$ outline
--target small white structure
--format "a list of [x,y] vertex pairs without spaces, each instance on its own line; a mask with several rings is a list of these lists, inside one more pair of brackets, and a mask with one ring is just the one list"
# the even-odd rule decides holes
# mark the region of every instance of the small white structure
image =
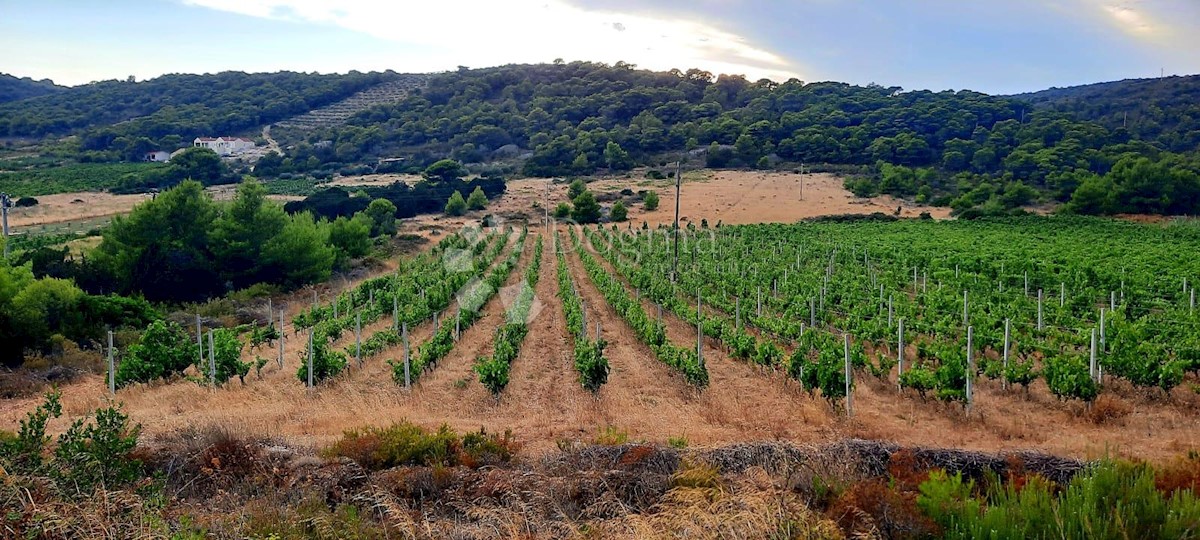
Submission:
[[200,147],[209,148],[221,156],[228,156],[238,154],[255,147],[255,143],[250,139],[235,137],[219,137],[215,138],[199,137],[194,140],[193,147]]
[[171,153],[164,151],[157,151],[147,152],[144,157],[144,161],[151,162],[168,162],[171,156]]

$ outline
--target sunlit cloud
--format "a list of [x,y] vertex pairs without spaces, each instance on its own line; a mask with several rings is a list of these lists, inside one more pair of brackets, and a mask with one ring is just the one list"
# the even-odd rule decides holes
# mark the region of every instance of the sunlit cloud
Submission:
[[1136,37],[1158,37],[1166,28],[1152,19],[1150,15],[1134,3],[1109,3],[1101,8],[1111,17],[1117,28],[1126,33]]
[[742,36],[698,20],[590,9],[569,4],[566,0],[445,0],[429,2],[379,2],[371,0],[344,0],[336,5],[320,0],[182,0],[188,4],[257,17],[333,25],[404,45],[391,67],[400,71],[425,71],[451,69],[460,64],[475,67],[528,62],[548,62],[557,58],[609,62],[624,61],[648,69],[699,68],[718,73],[743,74],[752,79],[764,77],[779,80],[801,76],[801,69],[790,60]]

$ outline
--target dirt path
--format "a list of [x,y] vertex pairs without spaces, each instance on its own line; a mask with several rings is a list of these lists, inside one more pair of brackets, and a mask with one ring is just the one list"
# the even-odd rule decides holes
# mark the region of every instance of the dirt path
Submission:
[[[826,404],[818,402],[803,394],[797,386],[789,385],[785,373],[766,370],[732,359],[718,341],[707,337],[703,343],[702,352],[710,378],[710,385],[703,393],[701,400],[707,421],[723,427],[731,427],[756,439],[814,440],[830,436],[832,425],[838,421]],[[662,319],[671,342],[678,346],[696,348],[697,330],[693,325],[664,310]],[[608,261],[601,256],[590,242],[583,240],[583,246],[598,264],[623,284],[630,295],[634,294],[633,289]],[[643,309],[652,316],[657,316],[658,307],[653,302],[643,297],[640,302]]]
[[537,446],[550,450],[553,442],[561,438],[578,439],[591,436],[600,416],[597,398],[580,386],[573,364],[573,345],[569,336],[561,303],[557,297],[557,277],[553,235],[548,229],[542,236],[544,250],[541,259],[532,263],[540,264],[539,279],[535,289],[535,302],[527,335],[517,358],[512,365],[509,384],[502,395],[498,413],[508,417],[529,416],[528,433]]

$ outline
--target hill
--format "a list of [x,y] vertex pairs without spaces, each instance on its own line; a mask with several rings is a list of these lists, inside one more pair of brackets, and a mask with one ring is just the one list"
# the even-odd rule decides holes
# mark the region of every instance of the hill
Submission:
[[242,134],[264,124],[288,118],[340,100],[364,89],[397,78],[395,73],[357,73],[325,75],[288,72],[249,74],[238,71],[203,75],[175,74],[140,82],[110,80],[69,88],[50,95],[0,105],[0,136],[55,137],[70,134],[81,134],[80,151],[99,153],[92,160],[120,159],[139,159],[143,152],[159,148],[172,149],[197,136]]
[[1134,79],[1064,88],[1053,88],[1037,92],[1012,96],[1032,103],[1040,108],[1072,114],[1078,119],[1097,122],[1111,130],[1127,133],[1130,137],[1154,142],[1165,149],[1176,152],[1191,152],[1200,148],[1200,75],[1147,79]]
[[15,101],[55,93],[65,89],[56,85],[50,80],[36,81],[27,77],[21,78],[6,74],[0,73],[0,103]]
[[690,151],[712,168],[819,168],[851,175],[846,185],[862,197],[886,194],[952,208],[961,215],[1004,214],[1034,203],[1070,203],[1072,211],[1195,214],[1200,200],[1200,139],[1195,100],[1196,77],[1121,82],[1017,96],[995,96],[969,91],[906,91],[902,88],[825,82],[750,80],[698,70],[654,72],[626,64],[575,62],[468,69],[423,76],[383,73],[328,75],[292,73],[260,74],[170,75],[139,83],[106,81],[0,106],[0,135],[57,137],[79,134],[59,152],[82,161],[137,160],[148,149],[175,147],[198,134],[245,134],[272,122],[304,128],[279,130],[287,155],[260,161],[254,172],[263,178],[368,173],[384,162],[395,172],[416,172],[446,156],[472,165],[476,172],[561,176],[624,171],[638,165],[660,165]]

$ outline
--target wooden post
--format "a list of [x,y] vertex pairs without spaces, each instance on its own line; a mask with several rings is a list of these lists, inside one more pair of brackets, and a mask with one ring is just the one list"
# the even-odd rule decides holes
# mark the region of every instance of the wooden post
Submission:
[[1110,309],[1114,311],[1115,311],[1116,301],[1116,292],[1114,291],[1110,291]]
[[810,327],[816,328],[816,305],[814,300],[810,297]]
[[1102,308],[1100,312],[1099,335],[1099,349],[1102,353],[1105,349],[1105,326],[1106,328],[1105,319],[1105,310]]
[[888,327],[891,328],[893,324],[893,297],[889,295],[888,302]]
[[740,310],[740,297],[735,297],[735,330],[741,331]]
[[196,330],[198,350],[198,359],[197,364],[198,366],[203,364],[204,357],[203,334],[202,335],[201,318],[197,312],[196,317]]
[[600,341],[601,337],[601,323],[598,319],[596,322],[595,331],[595,339],[596,341]]
[[215,386],[216,369],[215,362],[214,331],[211,328],[208,333],[209,356],[210,372],[209,376],[211,385]]
[[434,311],[433,315],[434,331],[435,334],[440,330],[438,313]]
[[279,351],[278,364],[281,369],[284,363],[285,348],[284,314],[282,309],[279,314]]
[[963,292],[963,324],[965,327],[969,327],[968,310],[969,304],[968,297],[968,293],[965,289]]
[[456,311],[454,333],[454,341],[458,341],[460,337],[461,329],[461,306]]
[[1038,293],[1037,320],[1037,330],[1041,332],[1044,328],[1043,319],[1043,290],[1039,288]]
[[703,369],[704,365],[703,350],[703,329],[702,325],[703,317],[701,310],[701,296],[698,289],[697,296],[697,355],[699,366]]
[[361,368],[363,363],[361,351],[361,311],[356,314],[355,350],[356,352],[356,359],[359,367]]
[[1060,308],[1065,307],[1065,282],[1060,282]]
[[407,326],[407,322],[402,323],[402,336],[404,359],[403,357],[404,365],[405,389],[410,388],[411,384],[410,367],[410,352]]
[[663,317],[663,311],[662,306],[660,303],[656,303],[657,313],[658,322],[662,325]]
[[966,398],[968,411],[970,410],[973,400],[973,382],[974,376],[973,345],[973,327],[968,326],[967,331],[967,344],[966,355],[967,361],[966,384]]
[[270,326],[273,321],[273,302],[272,298],[268,298],[268,312],[267,325]]
[[108,383],[110,395],[115,395],[115,363],[113,339],[113,333],[110,329],[107,333],[108,339],[108,354],[107,358],[108,362]]
[[1189,313],[1194,315],[1195,305],[1195,290],[1194,288],[1190,290],[1189,307]]
[[904,335],[904,318],[900,318],[898,321],[898,350],[897,354],[898,364],[898,382],[903,373],[904,350],[905,348]]
[[398,302],[398,297],[393,295],[393,332],[397,331],[399,323]]
[[756,316],[762,318],[762,299],[761,286],[757,290],[757,309]]
[[1089,363],[1089,374],[1093,380],[1097,380],[1097,333],[1095,327],[1091,331]]
[[311,389],[314,384],[314,377],[313,373],[314,365],[314,355],[313,346],[314,342],[313,331],[310,327],[307,361],[308,362],[307,377],[307,387]]
[[852,383],[852,374],[850,354],[850,339],[848,334],[844,334],[844,341],[845,377],[845,395],[847,416],[852,418],[853,414]]
[[[1003,344],[1002,363],[1005,373],[1007,373],[1008,363],[1009,365],[1010,347],[1010,340],[1011,320],[1006,318],[1005,323],[1004,340]],[[1002,378],[1002,388],[1007,388],[1007,376]]]
[[1028,272],[1027,269],[1024,273],[1024,292],[1025,296],[1029,296],[1029,281]]

